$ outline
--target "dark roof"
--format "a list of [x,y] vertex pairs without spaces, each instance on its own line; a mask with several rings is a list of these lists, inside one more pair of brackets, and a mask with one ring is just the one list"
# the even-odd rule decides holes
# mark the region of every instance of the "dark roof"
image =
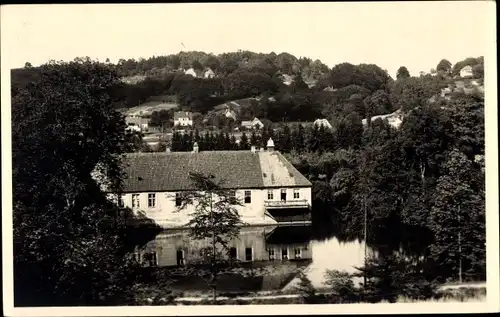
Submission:
[[[197,153],[186,152],[154,153],[128,153],[124,159],[124,171],[126,175],[124,182],[124,192],[142,192],[192,190],[192,185],[188,172],[196,172],[214,175],[217,182],[221,182],[223,187],[232,189],[277,187],[281,184],[265,185],[261,165],[263,152],[253,153],[249,151],[202,151]],[[288,178],[295,179],[295,183],[290,183],[290,179],[286,179],[288,183],[280,185],[287,186],[311,186],[310,182],[287,161],[279,153],[278,156],[293,176]],[[283,165],[275,163],[277,169],[283,169]]]
[[174,112],[174,120],[181,118],[187,118],[192,119],[192,112],[179,111],[175,111],[177,112]]

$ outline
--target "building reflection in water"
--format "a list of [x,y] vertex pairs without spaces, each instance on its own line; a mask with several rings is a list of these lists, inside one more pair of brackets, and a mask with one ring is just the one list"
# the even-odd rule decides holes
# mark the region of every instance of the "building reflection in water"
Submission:
[[[286,261],[300,261],[312,259],[312,250],[311,246],[312,232],[310,226],[262,226],[258,227],[245,227],[241,229],[239,237],[230,242],[230,256],[241,262]],[[154,240],[149,242],[143,249],[136,253],[136,257],[146,266],[180,266],[194,262],[200,258],[202,249],[210,245],[208,240],[194,240],[189,237],[189,229],[180,229],[176,230],[169,230],[158,235]]]

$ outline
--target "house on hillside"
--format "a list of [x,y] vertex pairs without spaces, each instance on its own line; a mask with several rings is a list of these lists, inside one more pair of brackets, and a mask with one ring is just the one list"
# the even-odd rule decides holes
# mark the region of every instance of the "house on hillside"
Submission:
[[[400,108],[398,110],[392,113],[384,115],[379,115],[371,117],[371,122],[372,122],[378,119],[387,120],[387,123],[391,126],[397,129],[400,127],[403,121],[403,114]],[[366,118],[362,120],[362,125],[366,128],[368,122]]]
[[187,127],[189,127],[193,125],[193,116],[192,112],[191,112],[178,111],[174,112],[174,126]]
[[213,78],[215,77],[215,73],[212,69],[208,68],[203,71],[204,70],[195,70],[194,68],[190,68],[187,70],[183,72],[187,75],[190,75],[196,78],[205,78],[205,79],[209,78]]
[[332,129],[332,126],[327,119],[316,119],[313,124],[313,126],[317,126],[318,127],[322,126],[328,129]]
[[247,129],[251,130],[252,129],[261,129],[265,126],[264,125],[259,119],[255,117],[253,120],[246,121],[242,121],[241,123],[241,127]]
[[284,84],[287,85],[291,85],[292,81],[293,83],[293,79],[290,75],[286,74],[283,74],[281,77]]
[[142,131],[140,127],[134,124],[130,124],[128,125],[127,125],[125,129],[127,132],[131,132],[131,133],[135,132],[140,133]]
[[190,68],[184,72],[184,74],[189,75],[190,75],[196,78],[197,76],[198,78],[197,73],[194,69],[195,68]]
[[128,153],[124,159],[124,167],[125,177],[121,194],[108,193],[110,199],[115,199],[122,206],[130,207],[136,213],[142,212],[163,228],[175,228],[185,226],[189,221],[195,206],[188,206],[186,210],[178,212],[181,201],[180,192],[188,190],[195,190],[189,178],[189,172],[198,172],[215,176],[215,181],[219,182],[241,202],[243,206],[235,206],[244,222],[255,225],[278,224],[276,225],[310,224],[311,194],[312,183],[296,169],[279,151],[275,151],[274,142],[269,138],[266,150],[257,151],[255,147],[248,151],[199,151],[196,141],[191,152],[172,152]]
[[231,118],[236,121],[237,116],[236,115],[235,111],[231,110],[228,106],[228,108],[226,108],[224,115],[227,118]]
[[150,119],[140,116],[141,115],[131,114],[133,115],[128,115],[125,117],[125,121],[127,126],[137,126],[140,131],[148,131],[149,123]]
[[215,74],[213,70],[209,68],[204,72],[204,78],[214,78],[215,76]]
[[464,78],[469,77],[473,77],[472,67],[469,65],[468,65],[464,67],[460,70],[460,77]]

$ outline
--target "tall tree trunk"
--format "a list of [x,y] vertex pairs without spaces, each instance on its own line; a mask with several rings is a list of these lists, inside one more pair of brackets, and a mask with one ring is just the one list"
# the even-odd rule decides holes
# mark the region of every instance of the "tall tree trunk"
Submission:
[[365,268],[364,273],[364,285],[366,288],[367,276],[366,272],[367,258],[367,213],[366,198],[364,198],[364,245],[365,243],[364,250],[364,264]]
[[211,262],[212,280],[211,285],[213,292],[213,298],[214,304],[216,301],[216,276],[217,274],[215,266],[216,264],[216,245],[215,230],[215,226],[213,214],[213,193],[210,193],[210,208],[212,236],[212,264]]
[[459,282],[461,285],[462,281],[462,266],[461,247],[461,234],[460,215],[460,206],[458,206],[458,226],[459,224],[458,233],[458,244],[459,270]]

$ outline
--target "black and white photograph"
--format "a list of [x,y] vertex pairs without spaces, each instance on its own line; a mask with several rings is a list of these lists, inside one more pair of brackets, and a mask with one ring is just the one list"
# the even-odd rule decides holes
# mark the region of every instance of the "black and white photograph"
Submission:
[[310,2],[8,5],[1,7],[2,131],[2,237],[4,315],[9,316],[93,316],[258,314],[492,312],[499,311],[499,276],[496,3],[490,1],[394,1],[390,2]]

